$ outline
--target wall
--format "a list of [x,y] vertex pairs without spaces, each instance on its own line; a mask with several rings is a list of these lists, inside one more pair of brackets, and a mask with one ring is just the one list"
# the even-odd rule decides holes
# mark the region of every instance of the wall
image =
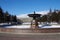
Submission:
[[0,32],[10,32],[14,33],[12,32],[19,33],[59,33],[60,32],[60,28],[46,28],[34,29],[28,29],[24,28],[26,29],[22,29],[12,28],[0,28]]

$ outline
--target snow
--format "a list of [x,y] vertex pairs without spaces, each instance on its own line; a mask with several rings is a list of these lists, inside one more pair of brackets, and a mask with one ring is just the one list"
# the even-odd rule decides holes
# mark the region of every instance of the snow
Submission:
[[[31,27],[31,23],[30,22],[24,23],[22,25],[11,25],[11,26],[8,26],[8,25],[10,25],[10,24],[7,23],[1,23],[0,25],[5,25],[5,28],[30,28]],[[51,23],[51,24],[39,24],[39,26],[40,28],[60,28],[60,24],[57,24],[57,23]],[[7,26],[6,26],[7,25]]]
[[30,22],[25,22],[27,23],[23,23],[23,25],[30,25],[32,23]]
[[[8,26],[4,28],[30,28],[31,26],[29,22],[25,23],[21,24],[23,25],[18,25]],[[39,27],[42,28],[60,28],[60,25],[55,23],[56,24],[39,24]]]
[[[0,25],[7,25],[8,23],[0,23]],[[9,23],[9,24],[10,24],[11,23]]]
[[30,25],[17,25],[13,26],[9,26],[5,28],[30,28]]
[[[14,26],[8,26],[5,28],[30,28],[30,25],[16,25]],[[53,25],[49,26],[51,25],[47,26],[39,25],[39,27],[44,28],[60,28],[60,25]]]
[[41,28],[60,28],[60,25],[53,25],[49,26],[45,26]]
[[29,14],[21,14],[16,17],[18,18],[29,18],[28,15]]

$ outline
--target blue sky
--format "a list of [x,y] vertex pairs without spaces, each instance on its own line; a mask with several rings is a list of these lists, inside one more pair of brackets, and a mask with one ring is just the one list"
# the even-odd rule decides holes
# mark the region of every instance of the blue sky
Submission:
[[14,15],[18,15],[26,13],[30,13],[34,11],[38,11],[49,10],[51,7],[52,11],[54,9],[60,9],[60,0],[0,0],[0,5],[4,11],[8,11],[9,13]]

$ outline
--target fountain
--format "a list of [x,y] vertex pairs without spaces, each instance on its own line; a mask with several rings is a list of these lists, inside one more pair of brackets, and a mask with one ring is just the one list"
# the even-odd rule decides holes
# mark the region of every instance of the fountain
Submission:
[[33,18],[33,20],[31,22],[31,28],[34,29],[38,29],[39,28],[37,18],[40,17],[41,14],[36,14],[34,10],[34,14],[28,14],[28,16]]

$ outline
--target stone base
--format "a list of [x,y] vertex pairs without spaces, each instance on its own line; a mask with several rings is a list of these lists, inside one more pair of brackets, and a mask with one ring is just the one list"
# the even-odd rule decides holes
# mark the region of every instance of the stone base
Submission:
[[19,33],[59,33],[60,32],[60,28],[46,28],[34,29],[30,29],[26,28],[22,29],[14,28],[0,28],[0,32],[10,32],[14,33],[12,32]]

